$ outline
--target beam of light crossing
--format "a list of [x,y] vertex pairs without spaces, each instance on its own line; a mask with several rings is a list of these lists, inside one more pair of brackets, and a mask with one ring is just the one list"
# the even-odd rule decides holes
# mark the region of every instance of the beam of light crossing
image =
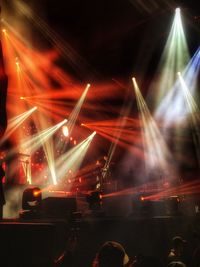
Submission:
[[63,121],[54,126],[44,130],[36,134],[30,138],[27,138],[21,142],[20,147],[21,151],[26,154],[31,154],[36,151],[39,147],[43,145],[43,143],[47,141],[63,124],[66,123],[66,120],[63,120]]
[[74,175],[78,170],[81,165],[82,162],[93,139],[96,133],[97,132],[93,132],[92,134],[75,147],[70,150],[58,158],[56,162],[56,168],[57,172],[58,182],[65,178],[70,170],[71,170]]
[[[57,180],[57,184],[62,183],[63,179],[67,179],[67,178],[69,174],[69,171],[71,175],[75,176],[77,171],[78,171],[90,145],[96,133],[97,132],[93,132],[92,134],[80,143],[56,159],[55,166]],[[48,173],[48,167],[41,173],[41,177],[44,177],[44,174]]]
[[[117,147],[120,143],[122,143],[120,139],[122,135],[124,128],[127,122],[127,118],[130,112],[131,106],[132,106],[132,102],[131,101],[127,101],[127,94],[126,97],[124,99],[123,105],[120,111],[119,117],[116,123],[115,128],[111,137],[113,140],[109,148],[109,149],[106,162],[105,163],[103,169],[107,170],[102,173],[102,179],[100,182],[100,189],[102,189],[103,183],[105,179],[106,181],[106,177],[109,170],[110,164],[111,163]],[[120,89],[124,89],[124,86],[118,83],[118,81],[114,81],[122,88]],[[128,93],[127,91],[126,94]],[[105,133],[104,136],[105,138]],[[128,135],[127,138],[128,140]]]
[[118,146],[120,146],[125,149],[129,150],[133,155],[143,159],[143,148],[140,144],[142,143],[141,138],[140,124],[138,119],[129,117],[122,116],[122,118],[118,119],[90,122],[82,123],[82,126],[94,131],[95,131],[104,138],[108,140],[112,143],[117,143]]
[[190,91],[181,75],[181,73],[178,73],[179,78],[180,82],[184,95],[185,99],[187,104],[188,114],[190,117],[191,129],[192,127],[193,140],[195,144],[195,149],[197,156],[199,164],[200,167],[200,126],[200,111],[197,104],[194,99],[190,92]]
[[[67,127],[68,131],[68,136],[71,136],[72,133],[78,117],[87,94],[90,87],[90,83],[89,85],[88,83],[84,91],[81,96],[76,105],[69,116],[68,119],[67,125],[64,127]],[[61,144],[60,139],[56,141],[56,149],[62,150],[64,149],[63,144]]]
[[75,107],[71,113],[68,119],[68,124],[67,124],[69,131],[69,136],[72,133],[74,126],[76,122],[81,109],[84,102],[87,94],[90,87],[90,83],[89,85],[88,83],[84,91]]
[[3,138],[1,139],[0,144],[1,144],[7,140],[22,124],[36,109],[37,111],[37,107],[33,107],[31,110],[24,112],[24,113],[17,116],[8,120],[8,124],[7,129],[5,133]]
[[138,108],[140,113],[141,123],[141,127],[143,139],[143,144],[144,148],[145,158],[146,173],[152,170],[158,170],[163,175],[169,174],[166,172],[171,172],[170,177],[174,176],[174,171],[172,167],[170,169],[169,164],[171,157],[169,150],[164,140],[156,123],[151,115],[146,103],[142,95],[138,86],[135,78],[132,79],[135,91]]
[[[46,73],[47,69],[51,68],[51,76],[55,78],[58,83],[60,83],[64,86],[71,86],[72,88],[72,82],[71,77],[62,71],[59,67],[54,64],[53,65],[53,60],[55,60],[58,56],[58,54],[54,52],[49,55],[48,54],[44,56],[44,53],[41,57],[36,53],[33,50],[33,48],[30,43],[28,43],[22,35],[4,19],[3,19],[2,23],[7,27],[12,34],[12,36],[7,36],[13,47],[16,51],[16,53],[24,58],[24,63],[25,65],[25,62],[28,67],[29,70],[34,61],[34,64],[37,65],[37,74],[38,72],[38,64],[41,69],[41,66]],[[43,88],[45,84],[46,83],[43,83]],[[31,60],[32,57],[35,60]],[[34,73],[33,69],[31,73]],[[7,32],[6,35],[8,35]],[[31,50],[31,55],[30,53]]]
[[165,190],[161,190],[160,192],[154,194],[150,194],[150,195],[145,197],[145,200],[157,200],[165,198],[168,198],[172,196],[182,196],[180,195],[186,196],[190,195],[199,194],[200,186],[199,180],[195,180],[195,181],[185,183],[181,185],[173,187],[169,187],[171,188]]
[[[174,124],[178,124],[187,117],[189,111],[185,104],[185,100],[186,100],[183,89],[182,91],[181,89],[182,85],[181,84],[180,79],[177,79],[175,83],[171,89],[165,97],[157,108],[157,109],[154,116],[159,120],[162,120],[164,127],[168,127]],[[196,93],[198,82],[199,73],[200,67],[200,48],[198,48],[198,49],[192,58],[183,72],[181,76],[182,76],[185,83],[189,89],[189,90],[186,91],[194,98]]]
[[19,14],[23,14],[32,24],[40,30],[44,37],[51,41],[52,44],[59,49],[63,56],[67,59],[70,64],[78,70],[82,72],[84,71],[91,70],[91,68],[89,65],[75,50],[64,40],[54,31],[49,27],[47,23],[38,16],[26,3],[18,1],[16,1],[15,4],[16,10]]
[[178,7],[175,12],[174,20],[164,49],[158,68],[157,72],[155,76],[155,79],[151,86],[150,91],[150,95],[156,93],[154,97],[155,101],[154,105],[156,109],[160,102],[166,95],[171,89],[173,85],[176,80],[176,73],[179,71],[183,71],[189,60],[189,55],[188,48],[183,28],[181,16],[181,12]]
[[[31,138],[30,138],[26,141],[25,139],[22,145],[21,143],[21,150],[24,151],[26,152],[24,153],[28,153],[27,150],[30,150],[29,154],[31,154],[35,152],[40,146],[43,146],[47,159],[48,165],[50,170],[53,183],[55,186],[57,184],[57,180],[55,170],[54,164],[54,160],[52,157],[52,150],[53,152],[52,146],[52,142],[48,142],[48,141],[57,130],[65,124],[67,120],[66,119],[56,125],[40,132]],[[47,141],[48,143],[49,144],[45,145]]]
[[194,95],[196,90],[197,90],[198,82],[200,71],[200,47],[198,47],[197,51],[196,51],[185,69],[182,73],[182,76],[186,84],[190,90],[190,92],[193,96]]

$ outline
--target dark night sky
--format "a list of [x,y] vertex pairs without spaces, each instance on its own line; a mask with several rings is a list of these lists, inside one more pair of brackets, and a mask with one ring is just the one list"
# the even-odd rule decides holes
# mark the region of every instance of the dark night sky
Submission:
[[[78,52],[91,67],[94,70],[105,78],[111,78],[120,76],[126,78],[132,76],[132,74],[142,76],[148,73],[148,75],[153,73],[164,45],[166,41],[174,14],[174,8],[178,6],[177,2],[179,3],[183,10],[184,22],[189,47],[192,53],[197,49],[199,42],[199,24],[194,18],[198,12],[198,5],[197,1],[172,1],[157,0],[151,1],[133,0],[109,0],[93,1],[89,0],[85,1],[76,0],[70,1],[58,1],[57,5],[55,1],[48,0],[44,6],[49,24]],[[144,7],[140,3],[145,3]]]
[[[198,7],[198,1],[156,0],[89,0],[56,0],[24,0],[24,2],[31,6],[39,16],[45,19],[50,27],[61,36],[63,43],[74,50],[76,55],[74,59],[79,66],[77,68],[72,65],[66,66],[67,71],[73,74],[78,79],[92,80],[95,79],[110,79],[118,77],[129,79],[135,74],[140,80],[147,79],[152,76],[158,62],[169,33],[174,14],[174,9],[178,6],[182,7],[183,20],[186,34],[191,54],[193,54],[198,47],[200,34],[199,29],[199,19],[195,21],[195,16],[199,16]],[[12,10],[12,0],[5,0]],[[41,44],[40,40],[34,36],[33,41]],[[81,63],[77,59],[81,59]]]

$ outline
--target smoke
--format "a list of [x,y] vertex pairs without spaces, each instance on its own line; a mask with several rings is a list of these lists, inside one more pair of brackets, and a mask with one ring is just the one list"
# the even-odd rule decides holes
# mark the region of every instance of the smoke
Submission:
[[21,205],[22,195],[25,188],[25,186],[23,185],[13,185],[13,188],[11,188],[5,189],[5,194],[6,204],[4,205],[3,212],[3,217],[11,219],[12,218],[17,218],[19,217],[19,213],[21,209]]

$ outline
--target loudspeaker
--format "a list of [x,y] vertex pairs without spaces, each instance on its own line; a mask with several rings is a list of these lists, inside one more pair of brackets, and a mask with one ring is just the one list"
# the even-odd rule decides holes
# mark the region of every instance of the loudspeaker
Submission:
[[173,216],[178,215],[180,215],[180,200],[178,196],[171,196],[173,197],[168,197],[170,198],[166,199],[165,204],[166,202],[166,211],[167,215]]
[[42,213],[45,218],[64,219],[68,219],[70,216],[71,218],[72,213],[77,211],[77,207],[76,198],[66,197],[49,197],[47,198],[42,200]]
[[105,197],[102,199],[103,203],[102,205],[103,209],[104,213],[105,211],[106,216],[111,216],[115,217],[115,216],[119,217],[121,216],[125,217],[131,214],[132,210],[131,203],[132,198],[128,195],[123,195],[125,196],[119,196]]

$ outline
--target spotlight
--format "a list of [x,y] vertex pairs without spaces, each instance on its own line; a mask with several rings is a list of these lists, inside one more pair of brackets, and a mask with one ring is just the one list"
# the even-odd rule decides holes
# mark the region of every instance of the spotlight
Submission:
[[176,14],[179,13],[180,13],[180,8],[179,7],[175,9]]
[[132,204],[132,215],[136,216],[137,217],[146,217],[153,216],[153,202],[149,200],[148,199],[148,195],[146,194],[139,194],[141,193],[133,195]]
[[24,190],[22,197],[22,210],[20,213],[20,217],[23,218],[32,218],[37,217],[41,210],[42,198],[42,196],[41,189],[37,187],[32,187]]
[[140,198],[141,201],[144,201],[145,199],[144,195],[143,197],[142,195]]
[[2,29],[2,31],[5,35],[7,33],[6,29]]
[[25,210],[38,210],[41,206],[42,195],[41,192],[40,188],[36,187],[32,187],[24,190],[22,198],[22,209]]
[[21,95],[20,100],[24,100],[26,98],[22,96]]
[[63,126],[62,129],[63,135],[66,137],[70,136],[69,135],[69,130],[67,126]]
[[101,192],[99,191],[94,191],[92,192],[88,195],[87,195],[86,199],[89,205],[89,209],[93,211],[97,211],[101,210],[102,206],[102,199],[103,197]]

